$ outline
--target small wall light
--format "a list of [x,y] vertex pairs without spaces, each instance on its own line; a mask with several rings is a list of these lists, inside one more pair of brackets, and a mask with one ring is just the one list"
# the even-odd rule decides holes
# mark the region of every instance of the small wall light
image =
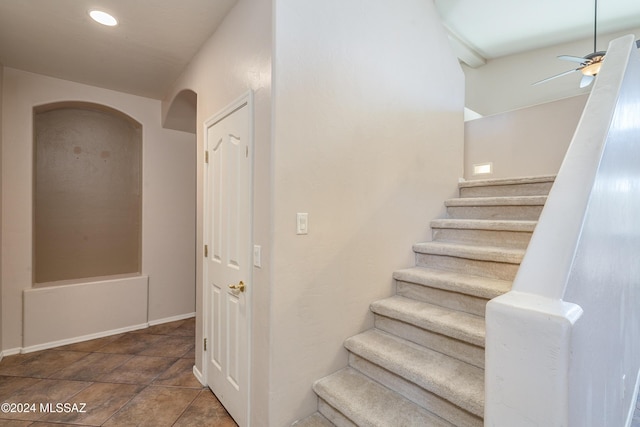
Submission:
[[118,25],[117,19],[108,13],[98,10],[90,10],[89,13],[90,17],[95,21],[103,25],[108,26],[114,26]]
[[480,164],[474,164],[473,167],[473,175],[490,174],[492,173],[492,170],[493,164],[490,162],[486,163]]

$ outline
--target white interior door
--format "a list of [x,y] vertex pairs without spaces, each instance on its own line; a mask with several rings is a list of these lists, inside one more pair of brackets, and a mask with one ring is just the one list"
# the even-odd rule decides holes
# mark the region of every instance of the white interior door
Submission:
[[249,346],[250,318],[252,225],[251,216],[252,172],[251,163],[251,109],[250,96],[247,96],[207,122],[205,126],[205,144],[208,160],[205,166],[205,231],[204,242],[207,246],[205,266],[205,286],[207,334],[206,365],[207,383],[240,427],[248,426]]

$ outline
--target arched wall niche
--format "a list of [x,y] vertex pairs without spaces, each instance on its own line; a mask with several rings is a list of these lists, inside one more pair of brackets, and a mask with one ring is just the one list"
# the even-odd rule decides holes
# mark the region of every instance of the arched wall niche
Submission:
[[92,103],[71,101],[54,103],[33,107],[34,137],[34,219],[33,283],[36,287],[98,278],[139,275],[141,270],[142,202],[142,125],[131,117],[111,107]]
[[177,94],[173,99],[170,104],[164,119],[163,127],[195,134],[197,131],[197,93],[189,89],[184,89]]

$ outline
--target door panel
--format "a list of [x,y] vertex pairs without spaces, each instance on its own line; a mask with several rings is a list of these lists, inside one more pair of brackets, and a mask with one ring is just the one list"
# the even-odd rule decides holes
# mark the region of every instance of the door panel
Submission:
[[207,383],[227,410],[241,427],[248,425],[249,341],[251,275],[252,271],[251,258],[251,177],[250,102],[248,101],[206,123],[205,146],[209,153],[209,162],[205,168],[205,242],[211,249],[205,262],[205,284],[209,294],[206,321],[210,346],[207,350]]
[[211,337],[209,341],[211,342],[211,361],[214,365],[214,369],[221,370],[221,347],[222,349],[221,340],[221,328],[222,322],[220,318],[221,312],[221,291],[219,287],[212,285],[212,292],[211,290],[212,301],[210,307],[210,311],[213,317],[211,323]]

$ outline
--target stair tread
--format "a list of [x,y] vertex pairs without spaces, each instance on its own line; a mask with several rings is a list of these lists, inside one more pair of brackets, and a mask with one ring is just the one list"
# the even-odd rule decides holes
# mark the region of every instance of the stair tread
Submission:
[[418,243],[413,245],[414,252],[424,254],[450,256],[454,257],[485,261],[490,261],[516,264],[520,264],[525,253],[524,249],[509,248],[492,246],[483,246],[437,241]]
[[527,220],[498,220],[476,219],[438,219],[431,221],[431,228],[448,228],[478,230],[505,231],[533,232],[537,224],[537,221]]
[[555,181],[556,175],[543,175],[541,176],[535,176],[512,178],[502,178],[478,180],[473,180],[463,181],[459,183],[459,188],[463,188],[485,186],[512,185],[538,183],[551,182]]
[[357,425],[377,426],[382,427],[419,426],[452,427],[452,425],[403,397],[399,394],[383,386],[350,367],[347,367],[314,383],[313,389],[325,401]]
[[446,207],[457,207],[480,206],[544,206],[548,196],[540,195],[535,196],[508,196],[486,197],[468,197],[448,199],[444,203]]
[[291,427],[335,427],[335,425],[322,415],[318,411],[310,416],[296,422]]
[[482,298],[491,299],[501,295],[507,292],[511,289],[512,282],[510,281],[460,273],[445,270],[441,270],[424,267],[415,266],[410,268],[398,270],[393,273],[394,279],[401,281],[439,289],[462,293]]
[[373,329],[352,337],[345,341],[345,346],[349,351],[402,377],[476,415],[482,417],[484,409],[484,370],[440,353],[378,330]]
[[484,348],[485,338],[485,322],[484,318],[471,314],[396,295],[382,300],[377,301],[371,304],[371,309],[374,313],[395,319],[444,335],[479,346]]

